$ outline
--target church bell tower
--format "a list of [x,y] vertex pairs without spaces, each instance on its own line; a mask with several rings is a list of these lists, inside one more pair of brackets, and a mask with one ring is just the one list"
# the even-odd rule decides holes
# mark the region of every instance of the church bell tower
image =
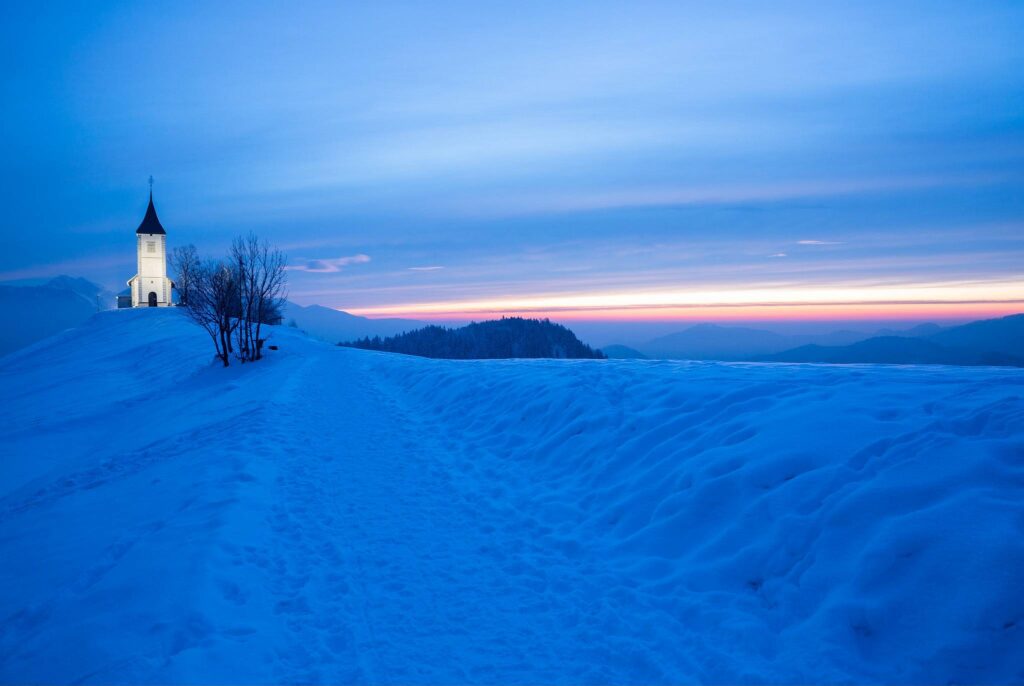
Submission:
[[173,283],[167,276],[167,256],[166,233],[159,220],[153,203],[152,184],[152,177],[150,177],[150,194],[148,208],[142,221],[136,230],[137,246],[137,273],[128,283],[131,293],[132,307],[163,307],[172,305],[172,295]]

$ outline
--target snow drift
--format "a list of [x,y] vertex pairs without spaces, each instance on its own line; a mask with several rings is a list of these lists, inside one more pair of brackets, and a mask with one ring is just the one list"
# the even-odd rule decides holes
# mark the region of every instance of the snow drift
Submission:
[[362,682],[438,683],[937,682],[1009,683],[1024,680],[1024,373],[1015,369],[727,364],[656,361],[440,361],[337,348],[278,326],[272,335],[281,349],[259,364],[220,369],[211,364],[206,336],[174,311],[115,311],[0,360],[0,619],[0,678],[5,682],[197,683]]

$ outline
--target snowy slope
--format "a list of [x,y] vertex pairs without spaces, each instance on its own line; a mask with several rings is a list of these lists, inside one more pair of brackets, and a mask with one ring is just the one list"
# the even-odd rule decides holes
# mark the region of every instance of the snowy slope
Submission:
[[654,361],[439,361],[336,348],[281,326],[272,335],[280,348],[261,364],[220,369],[211,363],[207,340],[175,310],[126,310],[98,314],[86,325],[0,359],[0,682],[231,683],[329,682],[462,683],[1021,682],[1024,672],[1024,372],[1012,369],[727,364]]

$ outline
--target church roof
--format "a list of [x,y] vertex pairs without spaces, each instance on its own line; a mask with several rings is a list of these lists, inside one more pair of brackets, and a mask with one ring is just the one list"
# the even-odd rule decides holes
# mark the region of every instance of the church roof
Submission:
[[145,215],[136,232],[138,234],[166,234],[166,233],[159,220],[154,206],[151,191],[150,194],[149,204]]

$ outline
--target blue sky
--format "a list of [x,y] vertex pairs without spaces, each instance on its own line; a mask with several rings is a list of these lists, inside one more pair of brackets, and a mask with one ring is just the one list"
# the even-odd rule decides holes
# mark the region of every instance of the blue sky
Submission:
[[891,312],[926,317],[1024,309],[1024,3],[520,3],[483,7],[478,3],[100,3],[0,8],[5,124],[0,131],[4,204],[0,280],[71,273],[115,287],[134,273],[134,229],[145,210],[148,175],[154,175],[157,207],[171,244],[191,243],[214,255],[236,234],[253,228],[289,253],[292,299],[368,313],[450,317],[512,312],[562,312],[576,316],[716,318],[728,307],[756,319],[755,306],[810,303],[776,310],[786,316],[828,316],[828,304],[847,303],[835,317]]

